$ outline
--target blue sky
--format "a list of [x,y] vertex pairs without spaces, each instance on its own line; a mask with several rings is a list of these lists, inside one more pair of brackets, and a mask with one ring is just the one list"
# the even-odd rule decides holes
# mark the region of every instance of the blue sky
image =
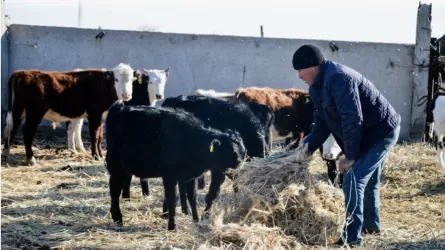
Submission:
[[[9,18],[8,23],[78,27],[78,19],[79,1],[82,1],[82,11],[81,28],[94,28],[136,30],[145,27],[161,32],[229,35],[244,36],[260,36],[260,25],[263,25],[265,37],[297,38],[397,43],[415,43],[415,35],[418,0],[314,0],[310,1],[298,0],[268,0],[226,0],[222,1],[198,0],[126,0],[122,1],[106,0],[5,0],[5,11]],[[445,0],[428,0],[421,3],[432,3],[432,37],[440,37],[445,34]]]

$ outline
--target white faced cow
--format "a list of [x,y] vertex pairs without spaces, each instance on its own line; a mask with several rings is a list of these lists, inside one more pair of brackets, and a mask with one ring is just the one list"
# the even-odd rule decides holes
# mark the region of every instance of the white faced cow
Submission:
[[[5,142],[3,153],[8,159],[11,144],[22,119],[26,114],[26,119],[23,132],[27,164],[34,165],[36,161],[31,147],[34,135],[42,118],[58,123],[62,122],[87,118],[89,122],[89,132],[91,140],[92,157],[102,159],[103,153],[100,145],[103,137],[103,118],[112,104],[118,99],[128,101],[132,99],[132,83],[135,77],[134,70],[127,64],[121,63],[115,67],[109,70],[89,69],[77,71],[53,72],[34,70],[18,70],[11,75],[8,82],[8,107],[7,124],[5,130]],[[11,99],[14,93],[14,100]]]
[[[142,74],[139,70],[134,72],[135,79],[132,83],[132,98],[128,101],[124,101],[125,105],[144,105],[155,106],[156,102],[164,98],[164,94],[165,86],[167,82],[169,74],[169,67],[165,70],[153,69],[148,70],[144,69]],[[83,119],[76,119],[78,120],[73,120],[69,123],[67,132],[68,136],[68,148],[77,153],[77,149],[81,152],[86,152],[83,146],[81,135]],[[105,119],[106,115],[102,118]]]

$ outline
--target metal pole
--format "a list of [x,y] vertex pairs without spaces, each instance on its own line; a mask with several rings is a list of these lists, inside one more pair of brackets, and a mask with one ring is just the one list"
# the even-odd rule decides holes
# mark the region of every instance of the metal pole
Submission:
[[78,0],[78,28],[81,28],[82,24],[81,25],[82,15],[82,0]]

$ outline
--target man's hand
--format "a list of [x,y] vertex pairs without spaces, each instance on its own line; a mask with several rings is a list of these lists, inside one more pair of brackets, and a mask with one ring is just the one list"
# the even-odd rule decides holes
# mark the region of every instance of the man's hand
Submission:
[[346,173],[351,167],[354,164],[355,160],[351,160],[344,158],[346,159],[341,160],[340,163],[339,168],[339,172],[342,174]]

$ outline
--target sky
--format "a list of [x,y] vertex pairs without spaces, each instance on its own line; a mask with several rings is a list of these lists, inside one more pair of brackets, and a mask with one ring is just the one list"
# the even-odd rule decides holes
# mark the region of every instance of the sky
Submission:
[[[160,32],[249,36],[260,37],[260,26],[263,25],[264,37],[336,40],[415,44],[415,38],[418,0],[311,0],[226,0],[222,1],[198,0],[126,0],[122,1],[108,0],[5,0],[5,12],[9,16],[8,23],[89,28],[132,30],[148,29]],[[428,0],[421,3],[432,4],[432,36],[439,38],[445,34],[445,0]],[[79,23],[79,1],[81,1],[81,18]]]

